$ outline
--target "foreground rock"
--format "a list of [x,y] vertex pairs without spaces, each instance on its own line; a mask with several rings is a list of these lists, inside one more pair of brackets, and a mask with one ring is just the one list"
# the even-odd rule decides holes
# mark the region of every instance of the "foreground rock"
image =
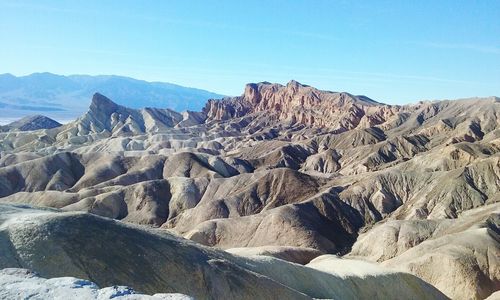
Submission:
[[446,299],[438,290],[413,275],[387,270],[365,262],[345,261],[332,256],[322,256],[305,266],[291,263],[271,257],[253,256],[249,258],[236,257],[222,251],[203,247],[160,231],[129,225],[116,221],[83,213],[66,213],[15,206],[0,205],[0,268],[30,268],[47,278],[69,276],[90,280],[100,286],[127,285],[142,293],[180,293],[193,296],[197,299],[229,298],[246,299],[307,299],[316,298],[357,299],[365,297],[423,299]]
[[89,300],[94,299],[103,300],[107,299],[150,300],[189,300],[194,298],[180,294],[156,294],[151,296],[137,293],[132,289],[124,286],[116,286],[103,288],[99,288],[96,284],[90,281],[71,277],[63,277],[47,279],[40,277],[35,273],[25,269],[7,268],[0,271],[0,299],[74,299]]
[[350,257],[363,257],[370,260],[382,262],[382,265],[400,269],[414,274],[433,284],[451,298],[456,299],[484,299],[494,292],[500,289],[500,204],[497,203],[462,213],[457,219],[452,219],[408,221],[398,221],[390,220],[361,235],[354,245]]

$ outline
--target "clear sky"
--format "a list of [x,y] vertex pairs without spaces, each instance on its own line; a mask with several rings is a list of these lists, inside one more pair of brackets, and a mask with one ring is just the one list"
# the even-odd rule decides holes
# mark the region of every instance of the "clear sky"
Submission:
[[163,81],[201,88],[228,95],[240,95],[246,82],[267,81],[285,83],[291,79],[323,89],[363,94],[385,103],[406,103],[426,99],[452,99],[462,97],[500,95],[500,0],[402,1],[323,1],[319,0],[289,1],[209,1],[138,1],[70,1],[8,1],[0,0],[0,72],[21,75],[46,71],[61,74],[115,74],[153,81]]

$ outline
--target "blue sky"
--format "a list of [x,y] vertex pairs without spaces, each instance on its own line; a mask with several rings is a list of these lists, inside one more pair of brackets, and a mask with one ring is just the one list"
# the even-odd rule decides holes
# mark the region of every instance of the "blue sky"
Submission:
[[228,95],[240,95],[246,82],[267,81],[285,83],[292,79],[323,89],[363,94],[385,103],[406,103],[426,99],[453,99],[462,97],[500,95],[500,0],[472,1],[323,1],[319,0],[299,1],[92,1],[0,1],[0,73],[26,74],[46,71],[61,74],[118,74],[153,81],[163,81],[201,88]]

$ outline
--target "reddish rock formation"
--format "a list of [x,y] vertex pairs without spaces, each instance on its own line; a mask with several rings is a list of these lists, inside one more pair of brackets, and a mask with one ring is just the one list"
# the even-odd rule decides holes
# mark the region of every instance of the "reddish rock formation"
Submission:
[[317,127],[330,127],[336,131],[341,132],[355,128],[359,126],[369,127],[383,123],[400,111],[401,107],[382,104],[364,96],[356,96],[346,93],[322,91],[292,80],[286,86],[264,82],[256,84],[247,84],[243,95],[238,97],[215,100],[209,100],[204,110],[210,120],[226,120],[232,118],[265,111],[280,120],[307,125],[313,125]]

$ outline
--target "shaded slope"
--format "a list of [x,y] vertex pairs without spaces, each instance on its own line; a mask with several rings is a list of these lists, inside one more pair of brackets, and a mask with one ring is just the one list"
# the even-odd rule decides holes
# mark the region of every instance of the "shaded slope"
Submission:
[[[0,268],[11,267],[30,267],[46,277],[71,276],[92,280],[102,286],[127,283],[140,292],[152,293],[163,292],[179,292],[193,296],[198,299],[236,298],[241,299],[274,299],[278,298],[297,299],[326,298],[359,299],[369,295],[385,298],[403,297],[429,299],[446,299],[441,293],[425,282],[411,275],[392,271],[354,261],[335,262],[329,257],[322,257],[321,261],[315,260],[306,267],[271,258],[248,258],[236,257],[222,251],[203,247],[159,231],[124,224],[120,222],[81,213],[61,213],[2,205],[0,212]],[[349,269],[355,269],[358,264],[365,264],[366,272],[350,273]]]

